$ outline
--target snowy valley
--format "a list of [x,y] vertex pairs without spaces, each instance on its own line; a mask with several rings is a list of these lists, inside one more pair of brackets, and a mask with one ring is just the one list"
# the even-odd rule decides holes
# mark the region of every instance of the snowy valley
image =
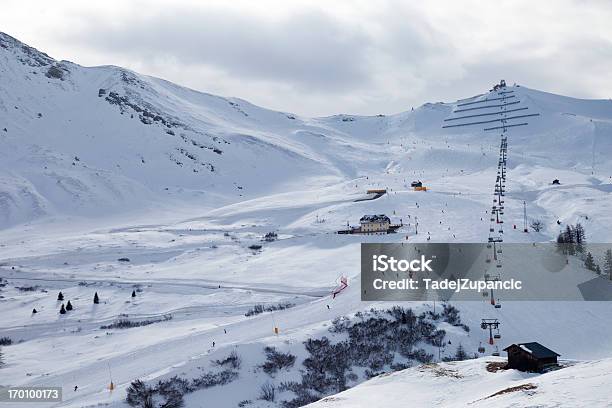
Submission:
[[[206,94],[115,66],[87,67],[55,59],[0,32],[0,337],[11,341],[1,348],[0,386],[63,386],[63,400],[48,407],[127,407],[126,394],[138,379],[157,407],[173,398],[189,407],[300,407],[312,402],[314,407],[466,406],[609,406],[612,394],[603,380],[612,365],[612,306],[607,302],[507,302],[495,309],[488,302],[418,303],[361,302],[359,287],[361,242],[487,242],[501,133],[508,136],[504,242],[554,242],[567,225],[583,225],[587,243],[612,243],[612,100],[579,100],[516,85],[481,93],[455,102],[428,103],[393,115],[361,116],[344,114],[315,118],[264,109],[241,99]],[[537,341],[557,351],[566,368],[539,375],[509,370],[489,372],[485,365],[502,358],[490,356],[511,344]],[[396,233],[381,235],[336,234],[366,214],[385,214],[402,225]],[[480,327],[482,317],[500,319],[500,337],[490,346],[488,333]],[[523,232],[523,201],[530,221],[540,220],[541,231]],[[387,190],[379,199],[364,200],[371,189]],[[461,348],[473,360],[453,362]],[[513,113],[497,116],[501,99]],[[428,191],[414,191],[411,182],[421,180]],[[69,300],[74,309],[60,315],[60,306]],[[502,390],[526,384],[534,385],[498,394]],[[344,278],[349,286],[333,296]]]

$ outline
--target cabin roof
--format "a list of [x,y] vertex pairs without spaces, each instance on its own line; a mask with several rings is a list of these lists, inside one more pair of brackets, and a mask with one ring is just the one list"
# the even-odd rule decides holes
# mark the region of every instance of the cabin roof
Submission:
[[505,348],[504,351],[507,351],[514,346],[516,346],[529,353],[530,353],[537,358],[545,358],[559,356],[561,355],[536,342],[529,342],[527,343],[523,343],[513,344]]

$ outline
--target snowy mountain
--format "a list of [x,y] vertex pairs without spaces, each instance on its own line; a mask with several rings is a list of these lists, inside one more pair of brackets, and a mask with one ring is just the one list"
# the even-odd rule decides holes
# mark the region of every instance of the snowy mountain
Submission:
[[[383,395],[385,384],[398,383],[423,391],[421,406],[430,406],[437,386],[472,389],[484,384],[477,394],[467,392],[448,404],[497,402],[508,407],[511,396],[522,395],[518,406],[539,402],[564,387],[567,405],[580,406],[578,380],[596,386],[612,355],[612,309],[607,302],[513,302],[502,299],[503,308],[492,308],[488,300],[456,303],[461,323],[438,316],[443,306],[438,302],[401,303],[418,315],[427,334],[415,340],[414,350],[394,341],[373,345],[370,358],[351,354],[352,365],[343,368],[346,382],[309,383],[308,341],[328,340],[323,357],[327,368],[338,366],[325,356],[341,354],[351,326],[373,330],[400,329],[390,302],[361,302],[359,294],[360,243],[365,242],[486,242],[490,229],[491,194],[496,178],[500,134],[508,137],[508,175],[506,183],[505,242],[550,242],[568,225],[583,224],[588,243],[610,243],[612,223],[612,100],[576,100],[515,85],[449,103],[428,103],[413,110],[391,115],[308,118],[258,107],[242,100],[205,94],[117,67],[85,67],[55,59],[0,33],[0,329],[14,343],[3,348],[2,385],[64,386],[64,400],[55,407],[126,406],[127,389],[139,378],[150,388],[175,376],[185,381],[185,407],[281,407],[284,401],[310,402],[327,397],[319,406],[360,406],[367,392]],[[588,360],[552,373],[528,378],[513,372],[484,374],[483,359],[446,366],[463,377],[437,377],[434,368],[419,363],[452,359],[460,343],[470,355],[487,356],[513,342],[539,341],[569,360]],[[363,214],[383,214],[405,223],[396,235],[339,235],[336,231],[358,223]],[[499,318],[501,338],[491,345],[480,325],[481,318]],[[536,384],[538,388],[477,401],[523,381]],[[529,221],[542,220],[542,230],[522,233],[524,201]],[[278,390],[274,402],[259,399],[266,383]],[[371,188],[385,188],[389,192],[376,200],[361,200]],[[277,371],[262,368],[271,358],[287,362]],[[409,187],[413,180],[422,180],[429,190],[420,193]],[[600,390],[591,396],[594,406],[610,393]],[[68,299],[75,308],[64,315],[57,312]],[[333,297],[343,276],[349,287]],[[360,384],[379,374],[404,369],[399,372]],[[363,341],[358,335],[349,348],[357,350]],[[342,387],[356,387],[332,398]],[[571,262],[583,270],[582,259]],[[101,302],[91,302],[96,292]]]
[[[125,211],[138,208],[149,201],[186,201],[200,206],[214,198],[214,202],[230,202],[284,189],[284,184],[320,185],[355,176],[362,171],[364,151],[380,152],[380,148],[363,143],[350,144],[347,133],[339,125],[344,118],[308,119],[291,114],[266,110],[236,98],[224,98],[189,90],[162,80],[141,75],[122,68],[109,66],[87,68],[65,61],[57,61],[5,34],[0,34],[0,115],[2,152],[1,225],[5,226],[29,220],[48,214],[66,213],[91,215]],[[366,118],[375,127],[385,126],[383,120]]]
[[[2,156],[0,172],[0,225],[4,227],[50,215],[62,214],[103,215],[138,210],[156,203],[164,203],[214,206],[292,189],[327,186],[389,168],[398,171],[444,162],[444,167],[474,171],[485,169],[489,163],[481,159],[480,149],[493,136],[473,127],[442,128],[443,120],[452,118],[458,104],[427,104],[414,111],[387,116],[363,117],[344,115],[315,119],[263,109],[240,99],[219,97],[187,89],[162,80],[113,66],[85,67],[66,61],[58,61],[0,32],[0,138]],[[609,137],[612,101],[583,101],[516,87],[516,96],[525,112],[542,114],[526,129],[517,129],[512,147],[526,156],[518,165],[535,165],[561,169],[593,170],[610,177],[612,166],[606,156],[612,144]],[[459,151],[450,151],[446,144],[462,146]]]

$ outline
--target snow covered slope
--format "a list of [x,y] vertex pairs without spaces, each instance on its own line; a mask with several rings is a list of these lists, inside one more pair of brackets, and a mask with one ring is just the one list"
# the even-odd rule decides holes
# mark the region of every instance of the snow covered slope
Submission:
[[[213,206],[291,189],[317,188],[383,170],[399,172],[435,166],[447,170],[479,171],[491,164],[481,157],[494,135],[473,127],[441,128],[444,119],[453,117],[458,104],[427,104],[413,111],[389,116],[363,117],[344,115],[313,119],[287,113],[270,111],[236,98],[224,98],[187,89],[162,80],[141,75],[119,67],[107,66],[87,68],[65,61],[58,61],[0,32],[0,218],[0,228],[48,215],[63,214],[95,216],[140,211],[155,204]],[[524,88],[515,88],[516,96],[525,112],[540,114],[527,129],[517,129],[513,147],[522,157],[521,164],[597,172],[607,179],[612,173],[612,166],[605,153],[611,149],[612,102],[576,100]]]
[[[87,68],[65,61],[60,62],[0,32],[0,152],[2,156],[0,172],[0,227],[55,213],[95,215],[130,211],[149,201],[185,200],[196,205],[229,201],[282,189],[288,182],[317,185],[356,174],[363,148],[367,150],[372,146],[360,145],[348,149],[342,134],[319,122],[280,112],[273,112],[254,106],[243,100],[223,98],[186,89],[159,79],[144,76],[113,66]],[[329,153],[341,150],[347,154],[344,159],[329,158]]]
[[606,407],[610,407],[610,393],[606,378],[612,367],[612,360],[608,359],[589,362],[570,363],[563,369],[543,374],[529,374],[513,370],[487,371],[487,363],[503,360],[492,358],[483,358],[475,360],[420,366],[378,377],[344,392],[324,399],[307,406],[314,408],[360,408],[383,407],[390,408],[411,406],[422,407],[466,407]]

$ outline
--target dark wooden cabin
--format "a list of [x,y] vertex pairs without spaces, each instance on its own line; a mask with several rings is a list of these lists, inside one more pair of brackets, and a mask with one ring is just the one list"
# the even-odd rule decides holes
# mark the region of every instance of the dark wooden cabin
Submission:
[[557,358],[561,355],[536,342],[530,342],[526,343],[513,344],[504,349],[508,354],[508,368],[518,369],[522,371],[541,372],[547,367],[557,365]]

